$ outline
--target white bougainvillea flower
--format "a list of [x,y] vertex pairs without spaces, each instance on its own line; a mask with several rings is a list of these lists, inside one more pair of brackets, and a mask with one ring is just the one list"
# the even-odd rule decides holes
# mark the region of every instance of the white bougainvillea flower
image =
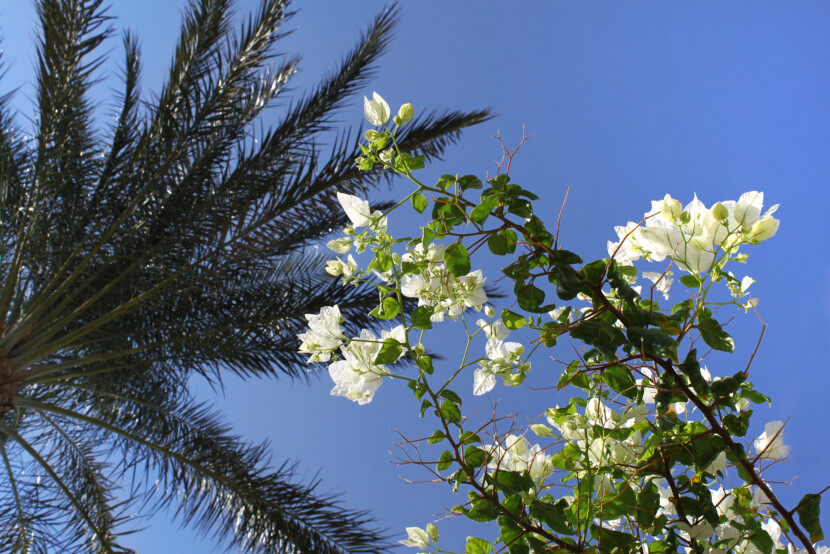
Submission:
[[337,192],[336,196],[347,216],[351,220],[354,227],[360,227],[369,225],[372,222],[371,217],[371,211],[367,200],[363,200],[353,195]]
[[380,126],[387,122],[390,116],[390,108],[388,104],[377,92],[373,92],[373,98],[370,100],[364,96],[364,113],[367,120],[374,126]]
[[728,491],[724,490],[721,484],[718,489],[709,489],[711,494],[712,502],[719,514],[720,515],[731,519],[733,515],[732,507],[735,497],[731,490]]
[[665,300],[669,300],[669,289],[674,280],[670,277],[673,275],[670,271],[665,274],[654,272],[649,272],[647,271],[642,273],[642,276],[654,283],[656,288],[663,296]]
[[667,195],[663,200],[652,201],[652,209],[644,215],[645,224],[639,227],[631,221],[624,227],[615,227],[619,242],[608,242],[608,251],[618,263],[629,264],[640,258],[655,261],[673,258],[677,266],[692,273],[703,274],[709,271],[721,250],[745,243],[756,244],[771,237],[777,232],[779,221],[771,216],[777,208],[776,204],[762,216],[763,193],[751,191],[742,195],[738,201],[721,201],[708,208],[696,197],[681,210],[679,202]]
[[603,404],[599,398],[594,397],[588,400],[585,410],[585,417],[591,425],[597,425],[607,429],[613,429],[619,427],[620,418],[619,414],[612,409]]
[[[573,323],[575,320],[574,315],[574,311],[571,307],[567,306],[561,306],[563,307],[555,308],[547,313],[553,320],[562,323]],[[564,318],[563,315],[567,312],[566,316]]]
[[791,448],[783,443],[783,427],[784,425],[782,421],[773,421],[766,424],[764,432],[754,441],[753,445],[756,452],[760,457],[765,459],[780,460],[789,456]]
[[362,405],[371,402],[376,391],[382,382],[382,376],[387,374],[384,366],[375,364],[374,360],[382,345],[375,335],[369,331],[364,329],[359,336],[340,349],[344,359],[329,365],[329,373],[336,386],[331,390],[331,395],[338,396],[343,396]]
[[708,474],[709,473],[715,476],[718,471],[725,473],[727,470],[727,460],[725,452],[720,452],[716,457],[709,465],[705,470]]
[[339,276],[341,275],[347,278],[353,276],[358,270],[357,264],[352,255],[349,255],[346,262],[343,262],[339,257],[334,260],[328,260],[325,269],[327,273],[333,276]]
[[477,325],[482,328],[489,341],[503,341],[509,336],[510,332],[502,319],[498,318],[491,323],[489,323],[482,319],[477,321]]
[[488,356],[488,360],[480,362],[481,367],[474,371],[474,395],[481,395],[485,394],[494,388],[496,383],[496,376],[501,376],[506,384],[513,385],[512,377],[515,370],[519,374],[526,374],[530,369],[529,362],[521,363],[521,357],[524,352],[524,348],[522,344],[514,342],[506,342],[496,339],[491,339],[486,343],[485,351]]
[[305,314],[310,331],[299,335],[301,342],[299,352],[312,354],[308,363],[330,361],[331,353],[343,344],[345,337],[340,326],[342,319],[339,307],[335,305],[322,308],[319,314]]
[[408,539],[406,540],[399,541],[400,544],[410,547],[427,548],[430,539],[428,533],[424,530],[417,527],[406,527]]
[[733,217],[734,221],[744,230],[748,230],[759,220],[763,204],[764,192],[750,191],[741,195],[734,208]]
[[704,520],[692,526],[684,522],[680,522],[676,523],[677,527],[684,533],[688,534],[689,540],[697,540],[706,539],[714,533],[714,529],[711,524]]
[[348,252],[351,248],[352,244],[352,239],[347,236],[332,240],[327,243],[327,247],[331,250],[335,252],[340,254],[344,254]]
[[457,303],[462,303],[466,307],[472,307],[476,308],[481,306],[487,302],[487,297],[483,287],[485,279],[481,270],[476,270],[462,277],[458,278],[458,283],[453,292]]
[[503,444],[493,444],[489,450],[492,455],[487,467],[493,469],[499,468],[518,472],[527,471],[533,480],[538,482],[552,474],[554,469],[551,456],[545,454],[541,447],[537,444],[532,445],[523,436],[510,435],[504,439]]

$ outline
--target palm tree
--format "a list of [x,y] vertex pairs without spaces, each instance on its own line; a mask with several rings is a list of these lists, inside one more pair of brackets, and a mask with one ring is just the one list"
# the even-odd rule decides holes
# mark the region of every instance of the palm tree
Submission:
[[[101,130],[88,97],[102,62],[99,50],[112,33],[102,0],[37,0],[41,31],[37,52],[36,99],[38,110],[29,138],[8,108],[8,96],[0,101],[0,467],[0,551],[7,552],[124,551],[119,542],[131,511],[173,505],[181,521],[244,550],[291,552],[379,552],[385,547],[366,513],[346,509],[336,500],[295,481],[289,464],[274,469],[265,447],[246,445],[188,392],[188,379],[198,374],[220,384],[224,371],[247,376],[305,376],[295,337],[306,314],[337,302],[349,322],[366,326],[365,314],[377,298],[368,290],[344,288],[321,272],[322,260],[307,247],[347,222],[333,199],[335,190],[354,193],[381,181],[383,174],[362,175],[351,161],[357,154],[352,132],[335,132],[332,117],[364,82],[390,39],[396,10],[381,12],[336,69],[312,91],[290,103],[278,123],[254,139],[254,127],[264,109],[280,98],[300,59],[275,56],[290,10],[288,0],[265,0],[238,30],[231,23],[231,0],[191,0],[162,92],[150,98],[139,93],[140,59],[136,38],[124,34],[123,93],[115,126]],[[464,127],[488,119],[487,112],[433,114],[413,123],[402,140],[404,150],[438,157]],[[324,155],[317,148],[328,140],[332,144]]]

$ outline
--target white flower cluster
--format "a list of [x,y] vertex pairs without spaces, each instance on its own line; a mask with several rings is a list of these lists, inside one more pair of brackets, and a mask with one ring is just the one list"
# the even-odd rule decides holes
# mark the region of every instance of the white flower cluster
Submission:
[[[382,381],[382,376],[389,374],[384,365],[375,364],[375,360],[386,339],[392,338],[401,344],[402,353],[407,347],[406,330],[400,325],[389,331],[383,331],[379,339],[367,329],[347,342],[340,325],[342,317],[338,306],[323,307],[319,314],[308,314],[309,331],[299,335],[301,342],[299,351],[311,355],[308,362],[329,362],[338,349],[343,358],[329,365],[329,373],[335,385],[330,394],[346,397],[361,404],[370,402]],[[400,258],[394,257],[397,273],[402,272],[401,262],[417,263],[421,268],[415,275],[404,275],[401,281],[402,295],[419,299],[419,304],[433,307],[432,321],[443,321],[445,314],[456,318],[468,307],[479,309],[488,300],[483,287],[484,279],[480,270],[456,278],[449,271],[444,260],[444,245],[431,244],[425,249],[420,244]],[[358,253],[363,252],[368,245],[377,248],[394,242],[386,233],[387,220],[380,211],[372,211],[367,201],[349,194],[337,193],[337,198],[351,223],[345,230],[345,236],[328,242],[329,249],[341,254],[349,252],[353,246]],[[493,339],[487,344],[492,374],[508,372],[516,365],[523,350],[520,345]],[[340,257],[327,262],[326,271],[333,276],[342,276],[347,280],[364,275],[351,253],[344,262]],[[391,283],[393,270],[382,273],[375,272],[384,282]],[[360,227],[367,227],[364,232],[356,232]]]
[[309,321],[310,331],[299,335],[302,342],[298,351],[312,354],[308,362],[328,362],[338,348],[343,358],[330,364],[328,370],[334,384],[331,394],[335,396],[343,396],[362,405],[370,402],[382,382],[382,376],[389,374],[384,365],[376,364],[375,360],[384,342],[391,337],[402,345],[406,343],[405,329],[400,325],[388,331],[382,331],[379,339],[372,332],[364,329],[359,336],[351,339],[345,344],[345,336],[339,324],[342,320],[338,306],[323,307],[320,314],[307,314],[305,318]]
[[542,481],[553,473],[554,467],[550,456],[546,454],[538,444],[531,445],[529,441],[522,436],[514,435],[509,435],[499,444],[494,444],[489,448],[490,458],[488,469],[499,469],[520,472],[527,471],[532,479],[538,483]]
[[445,248],[443,244],[431,243],[426,249],[420,244],[401,258],[403,262],[417,263],[422,267],[418,273],[403,276],[401,280],[401,291],[404,296],[418,299],[419,306],[430,306],[435,310],[430,319],[434,322],[444,321],[446,314],[453,318],[460,316],[465,309],[470,307],[478,309],[488,301],[483,285],[485,280],[480,269],[459,277],[453,276],[445,264]]
[[305,314],[310,330],[299,335],[301,342],[299,352],[311,354],[309,362],[328,362],[331,357],[331,353],[341,346],[345,337],[339,325],[343,320],[338,306],[322,307],[320,314]]
[[624,227],[615,227],[619,241],[607,243],[609,254],[619,263],[628,264],[640,258],[658,261],[671,257],[681,269],[700,275],[709,271],[721,251],[734,249],[742,244],[757,244],[773,236],[778,229],[779,221],[771,216],[777,209],[777,204],[762,215],[763,193],[752,191],[743,194],[738,201],[718,202],[709,209],[695,196],[694,200],[684,207],[676,200],[667,194],[663,200],[652,201],[652,210],[644,215],[646,222],[644,227],[631,222]]
[[418,527],[407,527],[406,530],[408,536],[407,540],[398,541],[400,544],[411,547],[415,547],[423,549],[427,548],[430,542],[436,545],[439,535],[437,526],[433,523],[428,523],[425,530]]
[[[344,254],[350,251],[353,244],[357,253],[362,253],[371,242],[374,236],[385,236],[388,222],[386,217],[379,210],[371,211],[368,202],[352,195],[337,192],[337,198],[351,223],[344,231],[346,236],[329,241],[327,247],[337,253]],[[350,255],[346,263],[339,259],[328,262],[326,271],[333,275],[342,275],[351,276],[357,271],[357,264]],[[363,232],[357,234],[356,229],[366,226],[369,233]]]
[[522,344],[514,342],[504,342],[510,333],[510,332],[500,317],[489,324],[483,319],[478,321],[477,325],[482,328],[488,339],[485,349],[488,358],[479,362],[481,366],[474,371],[474,395],[484,395],[495,387],[497,375],[503,378],[505,386],[518,386],[523,380],[525,375],[530,369],[530,363],[520,361],[525,349]]

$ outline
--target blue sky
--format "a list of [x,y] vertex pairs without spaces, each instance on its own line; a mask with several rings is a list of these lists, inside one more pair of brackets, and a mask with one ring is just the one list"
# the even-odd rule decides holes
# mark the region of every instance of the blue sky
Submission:
[[[591,258],[604,256],[606,240],[614,239],[613,227],[640,217],[653,200],[668,193],[687,202],[695,192],[706,205],[752,190],[764,190],[767,205],[780,203],[781,228],[775,238],[752,250],[745,272],[757,280],[752,289],[767,330],[750,376],[758,389],[774,398],[772,408],[758,408],[749,436],[759,435],[765,421],[790,418],[784,439],[794,448],[788,465],[768,474],[771,480],[799,476],[790,487],[778,487],[790,507],[804,494],[830,485],[830,426],[827,421],[830,380],[824,344],[830,327],[830,269],[828,240],[830,160],[830,4],[818,1],[733,3],[711,2],[516,2],[423,0],[403,3],[396,37],[365,94],[377,90],[394,106],[411,101],[417,110],[492,108],[499,117],[466,133],[462,143],[450,149],[446,161],[428,166],[421,174],[429,182],[444,173],[493,173],[501,149],[491,137],[499,131],[509,145],[519,142],[523,124],[533,137],[521,150],[510,173],[515,181],[540,194],[543,212],[554,220],[568,186],[571,190],[561,228],[561,245]],[[271,440],[276,463],[288,457],[298,461],[301,476],[322,478],[322,489],[341,491],[348,506],[373,510],[381,526],[402,532],[407,525],[423,526],[457,502],[436,484],[404,484],[430,478],[423,470],[394,465],[395,425],[410,438],[430,434],[433,428],[416,418],[417,404],[399,383],[385,383],[372,404],[363,407],[328,395],[330,384],[325,375],[308,386],[301,383],[227,381],[226,392],[215,401],[242,434],[254,441]],[[285,52],[305,56],[293,86],[300,93],[331,69],[385,2],[372,0],[296,2],[300,11],[288,26],[296,31],[284,41]],[[134,28],[141,40],[145,66],[143,91],[158,91],[176,36],[184,0],[117,1],[112,10],[116,26]],[[25,3],[2,2],[0,13],[6,73],[1,90],[20,87],[15,100],[25,126],[32,116],[33,10]],[[202,552],[213,546],[160,516],[127,542],[142,552]],[[731,374],[745,366],[761,331],[757,318],[735,314],[736,356],[706,359],[713,374]],[[496,389],[503,409],[522,411],[519,422],[534,418],[545,408],[564,401],[549,391]],[[457,520],[438,522],[448,549],[461,549],[466,534],[488,535],[486,530]],[[532,383],[542,387],[559,379],[557,365],[542,355],[534,365]],[[358,95],[340,117],[344,124],[361,125],[363,100]],[[110,117],[114,105],[108,96],[118,81],[102,81],[100,117]],[[105,71],[115,71],[121,61],[120,41],[110,42],[111,60]],[[377,192],[376,199],[404,194],[405,185]],[[498,278],[495,264],[482,262],[492,282]],[[239,1],[240,14],[254,8],[255,1]],[[825,503],[823,522],[830,529],[830,504]],[[569,351],[552,351],[551,356],[567,360]],[[394,229],[406,233],[413,218]],[[451,338],[441,346],[451,353]]]

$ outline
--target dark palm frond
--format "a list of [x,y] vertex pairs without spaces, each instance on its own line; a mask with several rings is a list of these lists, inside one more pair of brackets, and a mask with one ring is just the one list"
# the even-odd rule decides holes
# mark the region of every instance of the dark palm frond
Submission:
[[[42,29],[38,49],[36,128],[28,142],[7,107],[7,96],[0,97],[0,471],[0,550],[7,552],[118,552],[133,520],[125,515],[139,504],[144,513],[171,506],[182,522],[246,551],[308,553],[383,552],[388,546],[365,513],[348,509],[313,485],[298,483],[289,463],[272,465],[266,447],[246,445],[187,391],[194,373],[221,385],[223,375],[309,377],[295,337],[305,327],[305,315],[337,303],[355,334],[362,326],[377,330],[378,321],[366,316],[377,303],[376,289],[343,285],[323,272],[325,259],[314,250],[327,235],[347,224],[334,193],[365,191],[391,175],[356,171],[354,130],[335,131],[338,111],[365,84],[391,37],[398,11],[393,7],[379,14],[337,68],[308,93],[292,101],[285,92],[300,60],[276,50],[292,12],[289,0],[267,0],[235,30],[232,0],[190,0],[169,72],[159,94],[148,99],[141,94],[141,58],[136,37],[123,35],[124,66],[116,120],[111,128],[96,126],[96,107],[87,99],[102,66],[101,47],[112,33],[103,0],[37,0]],[[407,150],[439,158],[464,128],[489,119],[488,111],[435,113],[411,123],[399,142]],[[253,136],[266,110],[278,104],[284,109],[275,126]]]

